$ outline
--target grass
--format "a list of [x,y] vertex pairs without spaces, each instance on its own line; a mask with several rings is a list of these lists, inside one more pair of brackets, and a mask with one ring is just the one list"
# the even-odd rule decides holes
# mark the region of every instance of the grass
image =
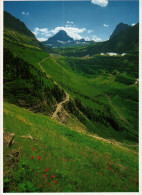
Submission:
[[[63,125],[62,125],[48,117],[41,114],[35,114],[8,103],[4,103],[4,127],[6,131],[15,133],[15,142],[11,148],[4,150],[4,158],[6,158],[7,150],[12,150],[19,147],[21,152],[22,156],[15,169],[11,170],[9,177],[5,179],[5,190],[12,192],[87,192],[121,192],[138,191],[138,154],[115,145],[109,144],[77,132]],[[37,141],[26,138],[20,137],[22,135],[26,135],[30,134],[33,138],[37,138]],[[45,168],[49,168],[49,172],[44,172]],[[30,158],[34,155],[34,159]],[[38,159],[39,155],[42,159]],[[53,174],[55,178],[52,177]]]
[[[14,53],[15,56],[20,58],[22,59],[30,64],[34,65],[37,69],[40,69],[38,65],[38,61],[39,62],[44,58],[48,57],[49,55],[48,53],[41,50],[39,50],[39,48],[30,47],[25,44],[20,45],[22,44],[20,44],[15,42],[16,43],[10,41],[6,39],[4,41],[4,47],[9,49],[12,53]],[[31,56],[33,57],[28,57]]]
[[[62,57],[57,54],[50,55],[41,49],[42,47],[37,40],[9,29],[5,29],[4,40],[5,52],[7,63],[5,67],[5,88],[9,93],[4,98],[9,102],[4,102],[4,127],[6,132],[11,132],[15,134],[14,141],[11,147],[4,146],[4,192],[138,192],[139,183],[138,178],[138,84],[134,83],[138,76],[138,55],[134,52],[123,57],[119,56],[115,57],[96,55],[92,57],[81,58],[69,57]],[[65,95],[63,91],[56,87],[54,81],[56,81],[60,87],[70,94],[70,101],[64,107],[70,116],[68,124],[64,125],[50,118],[51,111],[53,111],[57,103],[63,100]],[[60,49],[61,54],[70,54],[79,52],[82,57],[82,52],[86,54],[88,46],[74,48]],[[23,99],[31,105],[27,108],[32,110],[32,103],[37,103],[35,110],[39,114],[17,107],[21,105],[25,107],[23,103]],[[39,65],[39,62],[49,77],[48,80]],[[90,46],[89,49],[93,56],[93,49],[94,46]],[[50,112],[49,116],[44,116],[41,112],[45,114],[48,110]],[[102,137],[97,139],[96,134]],[[82,132],[78,132],[75,128],[80,130]],[[19,157],[16,155],[18,150]],[[20,99],[21,103],[17,104]],[[33,139],[29,139],[30,135]],[[52,105],[52,110],[49,109]],[[54,49],[58,52],[60,50]]]
[[[52,78],[75,99],[78,98],[81,102],[85,109],[91,109],[92,114],[97,115],[101,118],[107,113],[108,107],[110,108],[109,116],[105,116],[111,118],[113,114],[116,123],[121,125],[121,129],[126,129],[126,132],[117,131],[112,128],[110,124],[107,125],[107,127],[93,120],[94,125],[91,129],[94,129],[94,132],[104,137],[112,137],[120,141],[126,141],[128,138],[130,142],[133,142],[131,132],[138,136],[138,114],[137,116],[138,110],[138,87],[136,84],[128,85],[122,82],[116,81],[117,76],[109,73],[103,72],[100,74],[94,75],[90,77],[86,74],[81,74],[83,73],[71,69],[71,65],[69,65],[69,61],[75,68],[75,63],[79,63],[79,58],[66,58],[62,57],[58,58],[54,58],[50,56],[44,61],[41,64],[44,69],[48,75]],[[115,106],[115,108],[115,109],[111,106],[109,100],[108,102],[107,93],[110,97],[112,102]],[[87,65],[91,61],[86,59],[85,59],[83,63]],[[89,131],[90,129],[90,125],[86,124]],[[117,99],[117,105],[115,101],[113,103],[113,99],[115,100]],[[132,125],[128,125],[126,121],[130,121],[128,122]],[[124,105],[127,101],[129,104]],[[117,109],[120,114],[117,113],[116,110]],[[130,133],[130,135],[127,135],[128,131]],[[123,117],[127,120],[122,120]],[[99,129],[104,129],[100,132]],[[99,59],[100,62],[100,56]],[[110,63],[110,57],[109,60]]]

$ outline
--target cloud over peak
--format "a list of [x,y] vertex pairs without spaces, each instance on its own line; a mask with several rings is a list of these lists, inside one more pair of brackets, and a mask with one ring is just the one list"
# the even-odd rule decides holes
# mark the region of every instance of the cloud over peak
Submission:
[[84,32],[85,30],[86,32],[86,28],[82,28],[80,29],[76,27],[64,26],[66,27],[61,26],[63,27],[57,27],[49,32],[53,32],[51,33],[55,34],[61,30],[63,30],[67,32],[67,34],[75,40],[78,40],[82,38],[82,36],[80,34]]
[[92,3],[96,5],[98,5],[102,7],[106,7],[108,4],[108,0],[91,0]]

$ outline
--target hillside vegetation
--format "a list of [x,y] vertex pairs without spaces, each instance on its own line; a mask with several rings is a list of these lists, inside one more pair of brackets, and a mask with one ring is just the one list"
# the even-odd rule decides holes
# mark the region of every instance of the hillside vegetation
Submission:
[[[6,131],[15,133],[15,142],[10,149],[4,149],[4,156],[5,164],[4,173],[8,168],[10,172],[4,180],[4,192],[102,192],[106,191],[111,192],[127,192],[131,191],[135,192],[138,191],[138,178],[137,174],[138,168],[138,154],[124,147],[107,143],[103,141],[95,139],[62,125],[48,117],[41,114],[35,114],[8,103],[4,103],[4,127]],[[7,154],[13,154],[16,150],[20,157],[17,162],[16,156],[12,164],[8,164]],[[33,139],[28,139],[27,134],[30,134]],[[8,166],[11,166],[10,170]]]
[[[4,135],[4,139],[12,139],[11,143],[4,142],[4,192],[139,192],[138,167],[138,151],[139,143],[138,120],[138,109],[139,101],[138,97],[139,85],[137,34],[135,34],[134,43],[130,42],[128,47],[125,37],[130,33],[135,33],[138,25],[129,28],[124,31],[124,37],[120,32],[109,41],[115,38],[112,42],[122,37],[122,41],[126,52],[131,43],[134,47],[124,56],[118,55],[116,56],[100,55],[100,50],[105,51],[108,46],[111,42],[98,43],[88,46],[51,50],[42,45],[27,28],[23,23],[6,12],[5,18],[4,33]],[[116,44],[114,48],[118,49],[123,48]],[[11,17],[11,24],[9,21]]]

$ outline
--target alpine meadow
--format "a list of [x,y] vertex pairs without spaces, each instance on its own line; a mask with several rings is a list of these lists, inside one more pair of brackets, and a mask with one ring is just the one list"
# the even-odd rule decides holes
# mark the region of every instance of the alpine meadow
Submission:
[[139,192],[139,77],[139,1],[123,1],[91,0],[89,1],[18,1],[4,2],[4,30],[3,34],[4,40],[3,87],[4,94],[3,111],[3,143],[3,183],[3,193],[16,192],[22,193],[29,192]]

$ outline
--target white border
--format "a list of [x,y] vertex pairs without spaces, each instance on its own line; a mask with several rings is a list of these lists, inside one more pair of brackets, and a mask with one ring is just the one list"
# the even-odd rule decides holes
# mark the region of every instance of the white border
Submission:
[[[4,0],[2,0],[0,0],[0,121],[1,119],[0,126],[0,194],[3,195],[17,195],[21,194],[32,195],[30,194],[40,195],[41,193],[7,193],[3,193],[3,4]],[[114,195],[118,194],[123,195],[129,194],[134,195],[142,194],[142,165],[141,167],[142,161],[142,142],[141,144],[142,137],[141,133],[142,121],[142,101],[141,103],[142,95],[142,76],[141,78],[142,72],[142,55],[139,55],[139,192],[135,193],[131,192],[119,193],[112,193],[108,192],[100,193],[69,193],[74,195],[85,194],[91,194],[100,195],[98,194],[104,195],[109,194]],[[139,54],[142,54],[142,26],[141,22],[142,18],[142,0],[139,0],[139,20],[140,28],[139,33],[140,31],[139,38]],[[32,1],[65,1],[63,0],[29,0]],[[59,193],[44,193],[43,193],[41,194],[47,194],[54,195]],[[120,1],[138,1],[136,0],[117,0]],[[19,1],[17,0],[5,0],[6,1]],[[80,1],[92,1],[90,0],[77,0]],[[64,0],[67,1],[77,1],[75,0]],[[18,0],[21,1],[30,1],[28,0]],[[110,1],[118,1],[116,0],[107,0]],[[68,193],[60,193],[64,195]]]

